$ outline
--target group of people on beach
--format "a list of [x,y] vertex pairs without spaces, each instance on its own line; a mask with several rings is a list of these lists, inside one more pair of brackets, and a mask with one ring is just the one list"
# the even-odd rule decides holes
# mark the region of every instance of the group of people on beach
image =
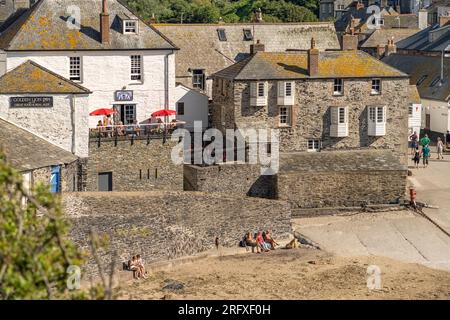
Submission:
[[256,253],[268,252],[271,250],[275,250],[275,247],[279,245],[272,237],[270,230],[260,231],[254,234],[251,232],[246,233],[246,234],[241,242],[241,246],[248,248],[249,246],[254,254],[256,247]]
[[[423,161],[423,166],[425,169],[428,165],[431,152],[430,148],[430,144],[431,140],[426,133],[423,138],[419,140],[419,137],[416,131],[410,137],[410,143],[411,153],[413,156],[412,160],[414,161],[414,165],[418,170],[419,166],[421,157]],[[436,143],[437,160],[443,160],[444,143],[440,137],[438,137]],[[419,146],[423,147],[420,151]]]

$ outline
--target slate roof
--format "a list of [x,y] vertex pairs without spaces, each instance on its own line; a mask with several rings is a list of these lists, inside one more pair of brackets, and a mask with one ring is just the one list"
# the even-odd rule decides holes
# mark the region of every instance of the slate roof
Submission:
[[48,142],[40,138],[25,130],[18,127],[13,124],[2,119],[0,119],[0,149],[5,155],[8,162],[15,168],[20,171],[25,171],[56,165],[66,164],[74,162],[78,158],[71,153]]
[[49,70],[30,60],[29,60],[0,77],[0,94],[13,94],[34,93],[57,94],[88,94],[92,92],[82,86],[71,81]]
[[[382,61],[410,75],[410,84],[416,84],[421,98],[444,101],[448,101],[450,94],[450,58],[444,58],[444,80],[441,85],[437,84],[432,86],[433,81],[440,77],[441,67],[441,57],[433,56],[405,55],[399,54],[392,54],[382,59]],[[423,78],[421,82],[417,82],[422,78]]]
[[380,29],[376,30],[362,43],[361,48],[374,48],[379,45],[386,45],[388,40],[393,37],[395,43],[404,39],[411,36],[420,31],[420,29],[416,28],[393,28],[389,29]]
[[[110,17],[111,28],[109,44],[102,44],[100,40],[100,14],[103,0],[40,0],[37,4],[23,14],[12,24],[0,34],[0,49],[13,51],[34,50],[112,50],[135,49],[177,49],[174,44],[157,30],[140,20],[138,21],[139,29],[139,34],[122,34],[119,16],[124,15],[138,18],[119,0],[108,0],[108,10]],[[80,7],[81,30],[67,28],[67,22],[68,17],[67,8],[72,5]]]
[[[299,79],[311,77],[307,73],[307,52],[276,53],[264,52],[258,52],[244,60],[216,73],[211,77],[216,77],[237,80]],[[319,73],[313,78],[361,78],[384,77],[407,77],[407,75],[385,64],[377,59],[362,51],[354,50],[346,51],[327,51],[319,53]]]
[[[437,24],[424,29],[409,37],[402,40],[397,43],[397,49],[409,50],[422,51],[441,51],[445,49],[450,46],[450,25],[441,27]],[[436,36],[436,40],[430,41],[429,37],[430,33],[434,34],[439,33],[440,37]]]
[[[176,54],[176,77],[187,77],[192,76],[188,69],[205,69],[207,76],[243,59],[249,55],[251,45],[254,41],[245,41],[244,36],[244,29],[251,30],[254,40],[258,40],[265,45],[265,51],[282,52],[288,49],[309,49],[311,37],[315,37],[318,48],[322,50],[329,49],[339,49],[340,45],[333,24],[329,22],[320,22],[318,23],[266,23],[208,24],[159,24],[153,25],[174,42],[180,49]],[[219,41],[217,29],[224,29],[228,41]]]
[[406,166],[401,164],[398,159],[391,150],[381,150],[368,149],[364,150],[327,151],[310,153],[306,152],[292,153],[280,153],[280,174],[303,171],[318,172],[329,172],[356,171],[363,170],[386,171],[390,171],[407,170]]

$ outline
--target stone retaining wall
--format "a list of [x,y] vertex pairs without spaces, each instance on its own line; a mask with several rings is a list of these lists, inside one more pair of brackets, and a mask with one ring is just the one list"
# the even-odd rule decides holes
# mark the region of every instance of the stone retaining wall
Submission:
[[[147,262],[153,262],[167,260],[198,253],[214,247],[215,238],[219,237],[220,244],[227,247],[237,246],[239,241],[246,232],[267,229],[272,230],[275,237],[281,239],[288,238],[292,231],[290,222],[291,214],[290,207],[287,202],[200,192],[152,191],[153,192],[113,193],[64,193],[62,199],[63,210],[72,223],[71,238],[82,248],[88,248],[88,238],[90,227],[100,235],[109,235],[112,250],[117,250],[120,263],[135,254],[141,254]],[[86,265],[90,273],[96,273],[92,260]],[[106,263],[111,258],[107,255],[102,255],[102,261]]]
[[87,162],[86,187],[86,191],[98,191],[98,174],[102,172],[112,172],[113,186],[113,191],[146,191],[158,189],[167,190],[182,190],[183,186],[183,166],[174,164],[171,159],[171,155],[172,149],[175,143],[167,140],[164,144],[162,139],[151,139],[148,144],[146,140],[133,140],[121,138],[116,142],[113,140],[101,140],[100,145],[96,139],[92,139],[89,144],[89,158]]
[[227,163],[218,165],[203,167],[192,165],[184,165],[184,190],[191,191],[214,192],[221,192],[229,194],[245,195],[255,197],[267,198],[271,199],[276,197],[276,184],[277,180],[276,176],[261,176],[261,166],[255,165],[236,163]]

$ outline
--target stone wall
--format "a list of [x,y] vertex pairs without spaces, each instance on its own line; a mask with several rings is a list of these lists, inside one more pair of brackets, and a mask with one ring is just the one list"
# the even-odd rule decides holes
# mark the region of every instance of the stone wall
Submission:
[[102,172],[112,172],[113,180],[113,191],[145,191],[157,189],[174,190],[182,190],[183,186],[183,166],[173,164],[171,157],[172,148],[176,144],[169,140],[164,143],[162,139],[151,139],[147,145],[147,139],[141,140],[135,140],[119,138],[116,145],[115,140],[101,140],[100,145],[96,139],[91,139],[89,146],[89,157],[87,164],[86,187],[87,191],[98,191],[98,174]]
[[261,167],[258,165],[254,165],[234,163],[227,163],[211,166],[203,167],[192,165],[184,165],[184,190],[191,191],[216,192],[222,192],[228,194],[235,194],[243,196],[245,195],[254,197],[269,198],[276,198],[277,179],[276,176],[261,176]]
[[352,206],[360,206],[364,204],[381,204],[398,203],[406,197],[407,167],[402,165],[391,151],[377,150],[363,150],[365,151],[301,153],[282,154],[280,161],[281,165],[278,177],[278,193],[279,199],[288,201],[294,208],[314,208]]
[[[60,188],[61,192],[69,192],[78,191],[79,175],[78,177],[79,164],[77,160],[69,164],[61,165]],[[49,166],[32,170],[32,180],[34,184],[41,183],[45,185],[50,186],[52,167]]]
[[[146,262],[162,261],[197,253],[213,248],[217,236],[220,244],[227,247],[236,247],[245,232],[267,229],[271,229],[276,238],[281,239],[289,237],[291,233],[290,208],[287,202],[200,192],[153,191],[149,192],[119,193],[63,193],[62,204],[65,214],[70,220],[72,227],[70,237],[82,248],[88,249],[88,236],[90,227],[101,236],[108,235],[112,250],[117,250],[119,257],[118,265],[135,254],[141,254]],[[91,260],[86,267],[91,272],[96,272]],[[102,261],[109,261],[109,256],[103,254]]]
[[[216,79],[213,88],[213,125],[217,125],[218,129],[228,128],[243,125],[258,128],[264,125],[280,129],[280,151],[284,152],[299,151],[307,151],[307,139],[321,139],[323,150],[337,150],[366,148],[389,149],[395,151],[402,162],[406,164],[408,129],[408,95],[409,79],[382,79],[382,89],[380,95],[370,95],[371,79],[344,79],[344,92],[342,96],[333,96],[333,79],[327,79],[300,81],[295,81],[295,94],[296,104],[294,105],[292,127],[279,127],[277,96],[277,81],[269,81],[268,105],[264,107],[250,107],[250,90],[248,82],[236,82],[226,87],[225,94],[222,93],[221,84],[222,79]],[[368,131],[367,108],[371,105],[387,105],[386,135],[377,137],[369,136]],[[330,136],[330,106],[348,106],[349,133],[347,137],[335,138]]]

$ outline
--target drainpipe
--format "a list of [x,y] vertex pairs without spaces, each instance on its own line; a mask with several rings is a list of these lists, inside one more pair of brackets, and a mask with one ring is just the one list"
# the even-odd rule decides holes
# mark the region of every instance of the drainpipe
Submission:
[[[171,51],[171,53],[166,54],[164,60],[165,78],[164,91],[165,95],[164,100],[164,109],[169,109],[169,60],[169,56],[174,55],[173,51]],[[167,130],[168,116],[165,116],[165,120],[164,137],[163,141],[165,144],[165,139],[167,132]]]
[[72,94],[70,98],[71,104],[70,102],[71,110],[71,122],[72,136],[71,151],[75,156],[76,151],[75,142],[76,144],[76,139],[75,120],[75,95]]

